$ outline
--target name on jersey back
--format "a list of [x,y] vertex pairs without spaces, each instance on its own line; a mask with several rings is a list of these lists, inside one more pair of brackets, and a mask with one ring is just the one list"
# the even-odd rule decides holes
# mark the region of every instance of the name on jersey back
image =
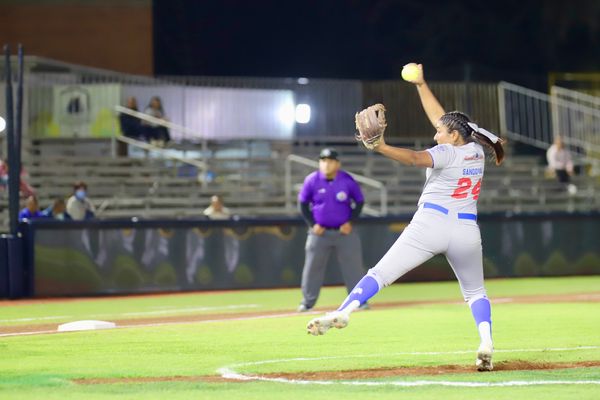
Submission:
[[481,168],[464,168],[462,174],[465,175],[479,175],[483,174],[483,169]]

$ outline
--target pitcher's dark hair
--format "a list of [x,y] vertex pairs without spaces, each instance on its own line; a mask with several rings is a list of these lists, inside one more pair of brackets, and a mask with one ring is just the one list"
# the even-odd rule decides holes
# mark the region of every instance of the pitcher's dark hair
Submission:
[[485,135],[474,130],[468,123],[472,122],[467,115],[459,111],[451,111],[443,115],[440,119],[440,123],[447,127],[449,132],[456,130],[459,133],[466,143],[475,142],[481,145],[485,149],[493,153],[495,159],[496,165],[500,165],[504,159],[505,155],[502,143],[504,142],[501,138],[495,143],[486,136]]

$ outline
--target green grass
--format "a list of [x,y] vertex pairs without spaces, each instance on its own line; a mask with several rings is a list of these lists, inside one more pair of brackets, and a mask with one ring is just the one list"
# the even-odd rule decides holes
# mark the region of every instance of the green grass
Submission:
[[[68,299],[58,302],[23,304],[7,302],[8,306],[0,306],[0,327],[4,326],[47,323],[61,323],[79,319],[144,318],[167,315],[185,315],[235,313],[247,311],[256,311],[293,310],[302,298],[299,289],[282,289],[280,290],[263,290],[216,292],[197,292],[186,294],[167,295],[158,297],[107,297],[91,299]],[[547,294],[565,294],[588,293],[598,291],[600,286],[600,276],[587,276],[585,277],[506,279],[489,280],[486,284],[490,298]],[[374,304],[379,302],[426,301],[432,300],[449,301],[461,301],[461,295],[457,282],[438,282],[436,283],[419,283],[394,285],[380,292],[374,300]],[[345,290],[339,286],[323,290],[317,307],[336,308],[345,296]]]
[[[558,380],[600,380],[600,367],[541,371],[500,371],[484,374],[476,373],[371,379],[380,386],[322,385],[298,385],[270,382],[225,383],[193,382],[154,382],[148,383],[80,385],[70,381],[76,378],[107,378],[217,375],[217,369],[228,366],[241,373],[253,374],[345,370],[403,366],[472,365],[478,338],[468,307],[460,302],[460,294],[456,282],[396,285],[384,290],[373,301],[373,310],[353,314],[349,327],[341,331],[335,330],[322,337],[307,336],[303,327],[312,316],[304,314],[278,318],[207,322],[60,334],[0,338],[0,399],[64,399],[69,398],[104,399],[215,399],[299,399],[332,398],[359,399],[374,397],[381,399],[528,399],[533,398],[564,399],[600,399],[600,385],[552,385],[472,388],[435,386],[409,387],[391,386],[392,382],[428,380],[471,382],[488,382]],[[494,339],[497,350],[495,362],[518,360],[561,362],[600,360],[600,303],[553,303],[535,304],[499,303],[493,306]],[[181,308],[206,307],[252,304],[257,306],[245,309],[189,311],[193,314],[274,310],[291,311],[299,301],[299,289],[228,292],[148,297],[114,298],[21,305],[17,302],[0,305],[0,320],[66,315],[87,320],[91,314],[118,316],[124,313],[169,310],[179,316]],[[600,277],[523,279],[489,281],[487,285],[491,298],[539,294],[600,293]],[[396,308],[377,308],[377,302],[431,300],[452,300],[448,304],[433,304]],[[335,307],[344,297],[343,288],[325,288],[319,306]],[[574,349],[580,346],[599,346],[592,349]],[[13,321],[1,325],[17,325],[25,322]],[[436,354],[413,354],[416,352],[440,352]]]

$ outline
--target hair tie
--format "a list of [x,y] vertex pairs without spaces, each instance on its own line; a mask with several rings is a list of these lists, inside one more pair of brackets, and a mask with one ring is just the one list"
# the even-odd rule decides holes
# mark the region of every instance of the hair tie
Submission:
[[491,132],[477,126],[479,125],[476,124],[468,121],[468,125],[476,132],[481,134],[485,136],[489,139],[494,143],[496,143],[500,140],[498,136],[497,136]]

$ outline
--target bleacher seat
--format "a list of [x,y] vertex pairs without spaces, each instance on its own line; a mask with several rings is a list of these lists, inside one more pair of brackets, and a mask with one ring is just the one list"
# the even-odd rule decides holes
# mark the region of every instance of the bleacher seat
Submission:
[[[159,158],[129,157],[112,157],[106,154],[106,143],[102,144],[98,154],[86,150],[82,156],[75,150],[85,148],[74,139],[72,143],[61,141],[63,149],[47,142],[29,143],[24,165],[30,176],[29,182],[37,191],[41,207],[45,208],[57,197],[70,196],[74,181],[83,180],[88,184],[90,197],[98,209],[98,217],[105,218],[139,217],[144,218],[200,218],[212,195],[217,194],[223,197],[227,206],[236,214],[242,216],[273,216],[298,215],[295,205],[295,197],[304,178],[313,168],[295,164],[292,169],[293,207],[288,207],[285,194],[285,157],[290,152],[315,160],[322,144],[303,142],[291,147],[279,146],[277,151],[245,157],[234,151],[230,152],[213,149],[211,157],[206,160],[213,179],[203,182],[195,168]],[[509,156],[500,168],[488,162],[479,204],[479,211],[570,211],[598,209],[600,185],[597,180],[584,176],[574,177],[573,182],[578,188],[577,193],[570,194],[554,179],[546,177],[545,167],[536,156]],[[390,214],[414,213],[425,179],[425,170],[403,166],[382,156],[366,151],[353,142],[336,143],[343,169],[381,181],[388,191],[388,209]],[[367,204],[374,208],[380,207],[380,193],[363,185]],[[6,194],[0,191],[0,217],[7,226]]]

